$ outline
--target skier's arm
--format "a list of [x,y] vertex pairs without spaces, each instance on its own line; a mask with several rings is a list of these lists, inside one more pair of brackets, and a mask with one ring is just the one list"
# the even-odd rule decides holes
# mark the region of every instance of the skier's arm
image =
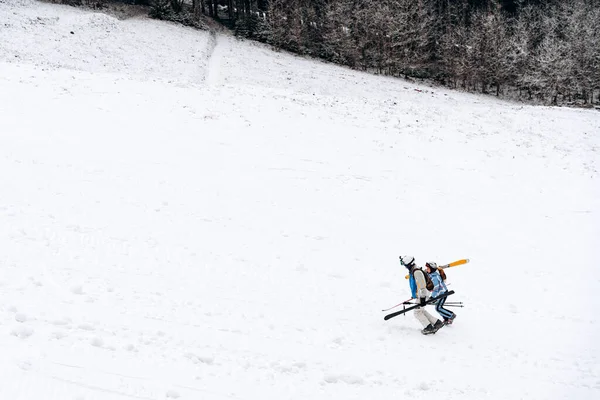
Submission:
[[428,293],[428,292],[426,288],[426,282],[425,277],[423,271],[419,270],[416,270],[413,275],[414,275],[414,280],[416,283],[416,290],[418,295],[418,299],[421,303],[425,303]]
[[411,290],[411,294],[413,299],[417,298],[416,297],[417,285],[416,285],[414,277],[410,276],[409,283]]

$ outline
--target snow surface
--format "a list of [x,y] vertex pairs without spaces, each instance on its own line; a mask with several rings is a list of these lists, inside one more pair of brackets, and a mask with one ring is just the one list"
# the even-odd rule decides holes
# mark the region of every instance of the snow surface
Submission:
[[[378,77],[271,50],[264,46],[143,18],[123,20],[78,9],[23,0],[0,0],[0,400],[183,399],[600,399],[599,291],[600,187],[599,181],[600,113],[592,111],[529,106]],[[470,264],[448,270],[454,301],[464,301],[454,325],[426,338],[413,315],[383,321],[383,310],[410,296],[398,255],[412,254],[420,264],[470,258]]]

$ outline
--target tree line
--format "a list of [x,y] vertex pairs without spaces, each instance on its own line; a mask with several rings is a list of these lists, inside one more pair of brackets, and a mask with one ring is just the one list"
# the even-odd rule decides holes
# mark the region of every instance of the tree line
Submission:
[[526,1],[422,0],[269,0],[266,19],[256,24],[256,30],[249,35],[283,49],[318,57],[355,68],[387,75],[430,79],[451,87],[500,95],[515,95],[521,98],[557,104],[572,103],[591,104],[600,102],[600,2],[595,0]]
[[227,11],[223,17],[235,20],[236,31],[239,35],[259,40],[292,52],[309,55],[354,68],[386,75],[430,79],[450,87],[553,103],[600,104],[600,0],[362,0],[195,0],[210,15],[220,18],[216,10],[220,6]]
[[132,0],[151,3],[153,17],[170,19],[200,27],[202,18],[211,17],[233,28],[237,35],[268,43],[277,48],[315,57],[356,69],[393,76],[430,80],[449,87],[553,104],[600,105],[600,0]]

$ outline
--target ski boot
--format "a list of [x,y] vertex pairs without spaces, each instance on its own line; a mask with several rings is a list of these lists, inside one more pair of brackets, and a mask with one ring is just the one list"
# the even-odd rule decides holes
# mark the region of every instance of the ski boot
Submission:
[[445,318],[444,321],[444,325],[450,325],[452,324],[454,319],[456,318],[456,314],[452,314],[454,315],[450,318]]
[[445,323],[438,319],[434,325],[433,324],[434,333],[438,331],[440,329],[445,325]]
[[433,334],[437,331],[436,330],[432,324],[429,324],[428,326],[421,330],[422,334],[425,335]]

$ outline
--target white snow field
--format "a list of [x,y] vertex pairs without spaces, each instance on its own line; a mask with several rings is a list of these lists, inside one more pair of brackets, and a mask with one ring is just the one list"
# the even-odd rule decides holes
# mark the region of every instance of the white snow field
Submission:
[[[0,400],[225,399],[243,400],[532,399],[600,399],[600,214],[600,112],[587,110],[530,106],[378,77],[275,51],[265,46],[144,18],[118,20],[108,15],[27,0],[0,0]],[[382,310],[411,297],[398,256],[413,255],[419,264],[470,258],[469,264],[447,270],[453,301],[464,301],[454,324],[426,337],[413,314],[384,321]]]

